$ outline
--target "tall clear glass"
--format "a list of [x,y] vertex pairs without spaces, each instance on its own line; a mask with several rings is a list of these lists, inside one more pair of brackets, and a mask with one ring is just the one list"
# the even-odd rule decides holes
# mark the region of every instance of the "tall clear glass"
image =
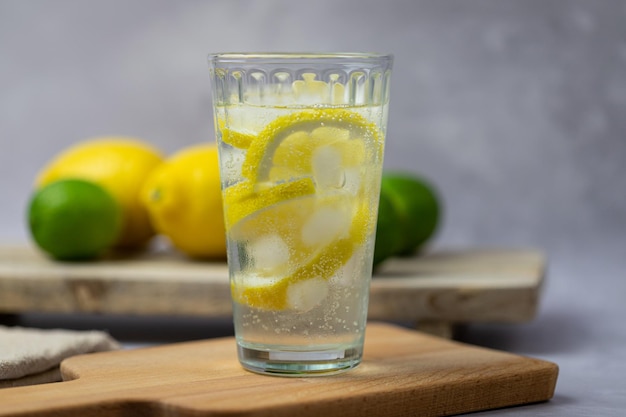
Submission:
[[209,55],[209,59],[227,238],[229,272],[239,359],[244,368],[258,373],[293,376],[323,375],[353,368],[360,363],[363,349],[388,110],[392,55],[351,53],[331,54],[290,53],[226,53]]

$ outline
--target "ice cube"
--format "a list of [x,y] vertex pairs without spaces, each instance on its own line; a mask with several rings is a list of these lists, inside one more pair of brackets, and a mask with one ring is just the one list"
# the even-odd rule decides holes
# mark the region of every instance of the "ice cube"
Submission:
[[345,179],[345,183],[343,189],[346,192],[354,196],[358,195],[360,190],[362,181],[361,176],[360,167],[352,167],[354,168],[349,168],[344,171]]
[[356,284],[358,280],[362,280],[364,275],[363,271],[364,263],[365,249],[361,247],[354,252],[354,253],[350,258],[329,280],[334,287],[350,287]]
[[260,237],[250,242],[248,246],[249,252],[255,266],[260,270],[275,270],[287,264],[289,260],[289,247],[279,235],[275,234],[269,234]]
[[344,169],[342,165],[342,159],[341,154],[338,149],[332,146],[321,146],[316,149],[312,156],[312,167],[314,179],[318,187],[323,188],[342,188],[345,183],[345,176]]
[[291,308],[301,312],[305,312],[310,310],[317,306],[327,297],[329,290],[329,285],[328,281],[321,278],[313,278],[302,281],[293,283],[287,288],[287,303]]
[[349,231],[351,220],[348,213],[340,207],[321,207],[316,210],[307,220],[303,226],[301,232],[301,238],[303,243],[308,246],[325,245],[329,244],[340,236],[346,235]]

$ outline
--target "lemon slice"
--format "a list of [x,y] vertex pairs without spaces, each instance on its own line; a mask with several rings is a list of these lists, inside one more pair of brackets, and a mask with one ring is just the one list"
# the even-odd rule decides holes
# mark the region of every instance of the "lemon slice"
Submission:
[[[252,116],[249,110],[242,106],[233,105],[223,108],[222,112],[217,116],[216,120],[221,142],[225,143],[233,147],[240,149],[247,149],[256,137],[257,133],[261,131],[265,123],[258,118]],[[234,125],[238,128],[233,129]]]
[[[301,241],[295,251],[297,255],[307,258],[293,263],[297,266],[284,275],[277,272],[284,272],[285,263],[277,260],[283,257],[275,254],[283,251],[273,251],[273,256],[276,260],[273,271],[262,271],[257,266],[253,267],[256,272],[248,273],[244,272],[231,281],[231,293],[235,301],[253,308],[278,311],[289,309],[302,312],[310,310],[316,306],[327,296],[329,289],[329,279],[335,275],[351,258],[357,248],[364,243],[374,224],[369,207],[365,204],[358,204],[348,231],[344,234],[338,229],[339,237],[334,238],[330,243],[323,245],[315,245],[313,250],[307,250],[306,244]],[[283,235],[286,240],[294,240],[293,236]],[[312,217],[318,215],[319,211],[314,211]],[[255,258],[254,253],[250,257]]]
[[328,279],[344,265],[351,258],[354,248],[351,238],[339,240],[328,246],[289,276],[281,278],[258,276],[252,278],[246,277],[240,284],[234,279],[231,285],[231,292],[235,301],[256,308],[268,310],[279,310],[292,309],[302,311],[307,311],[316,306],[326,295],[328,291]]
[[256,136],[252,134],[243,132],[236,131],[231,129],[224,128],[220,130],[221,134],[221,140],[225,143],[236,148],[243,149],[247,149],[250,145],[256,138]]
[[282,181],[308,175],[315,179],[316,184],[322,188],[340,188],[345,184],[347,171],[362,166],[366,160],[366,146],[364,141],[350,136],[350,129],[344,128],[321,126],[309,131],[299,130],[288,135],[275,150],[268,175],[268,181]]
[[226,230],[230,230],[232,227],[243,219],[266,208],[281,202],[292,200],[297,198],[315,193],[315,187],[311,178],[304,178],[283,183],[274,186],[264,187],[262,185],[255,187],[250,181],[244,181],[234,185],[225,189],[223,194],[225,209],[225,216]]
[[232,142],[247,148],[241,172],[245,180],[224,190],[226,225],[230,239],[236,241],[240,251],[241,269],[231,281],[231,291],[235,301],[253,308],[278,311],[288,309],[302,312],[310,310],[321,303],[329,294],[330,280],[353,256],[372,234],[376,220],[370,208],[375,202],[366,199],[367,191],[368,161],[382,157],[382,139],[375,125],[356,112],[335,108],[331,109],[308,109],[275,119],[252,138],[234,139],[236,135],[231,137]]
[[305,176],[312,176],[318,186],[341,186],[343,170],[361,165],[366,159],[366,152],[377,152],[382,155],[382,146],[381,135],[375,125],[356,112],[334,108],[310,109],[277,118],[268,124],[249,145],[242,168],[242,175],[254,183],[268,181],[284,181]]

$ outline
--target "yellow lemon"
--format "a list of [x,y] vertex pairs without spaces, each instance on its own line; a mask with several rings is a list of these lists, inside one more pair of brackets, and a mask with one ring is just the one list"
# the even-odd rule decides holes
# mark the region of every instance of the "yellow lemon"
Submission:
[[103,187],[111,194],[121,207],[123,216],[123,229],[115,246],[119,248],[138,248],[144,245],[154,234],[146,211],[139,199],[139,191],[148,175],[163,159],[159,151],[145,142],[135,138],[125,137],[102,137],[85,141],[69,148],[54,158],[40,173],[36,181],[36,187],[40,188],[56,180],[71,178],[89,180]]
[[187,147],[177,152],[156,168],[147,180],[141,192],[141,198],[157,231],[168,237],[174,246],[191,257],[204,258],[224,258],[226,254],[226,245],[217,149],[214,145],[204,144]]

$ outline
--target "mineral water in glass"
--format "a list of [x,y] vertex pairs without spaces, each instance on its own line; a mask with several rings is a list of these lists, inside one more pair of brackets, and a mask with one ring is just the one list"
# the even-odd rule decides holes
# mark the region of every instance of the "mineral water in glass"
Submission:
[[323,375],[353,368],[361,362],[363,350],[388,109],[392,59],[390,55],[353,53],[335,54],[229,54],[210,54],[209,59],[226,228],[230,282],[239,359],[244,368],[258,373],[292,376]]

